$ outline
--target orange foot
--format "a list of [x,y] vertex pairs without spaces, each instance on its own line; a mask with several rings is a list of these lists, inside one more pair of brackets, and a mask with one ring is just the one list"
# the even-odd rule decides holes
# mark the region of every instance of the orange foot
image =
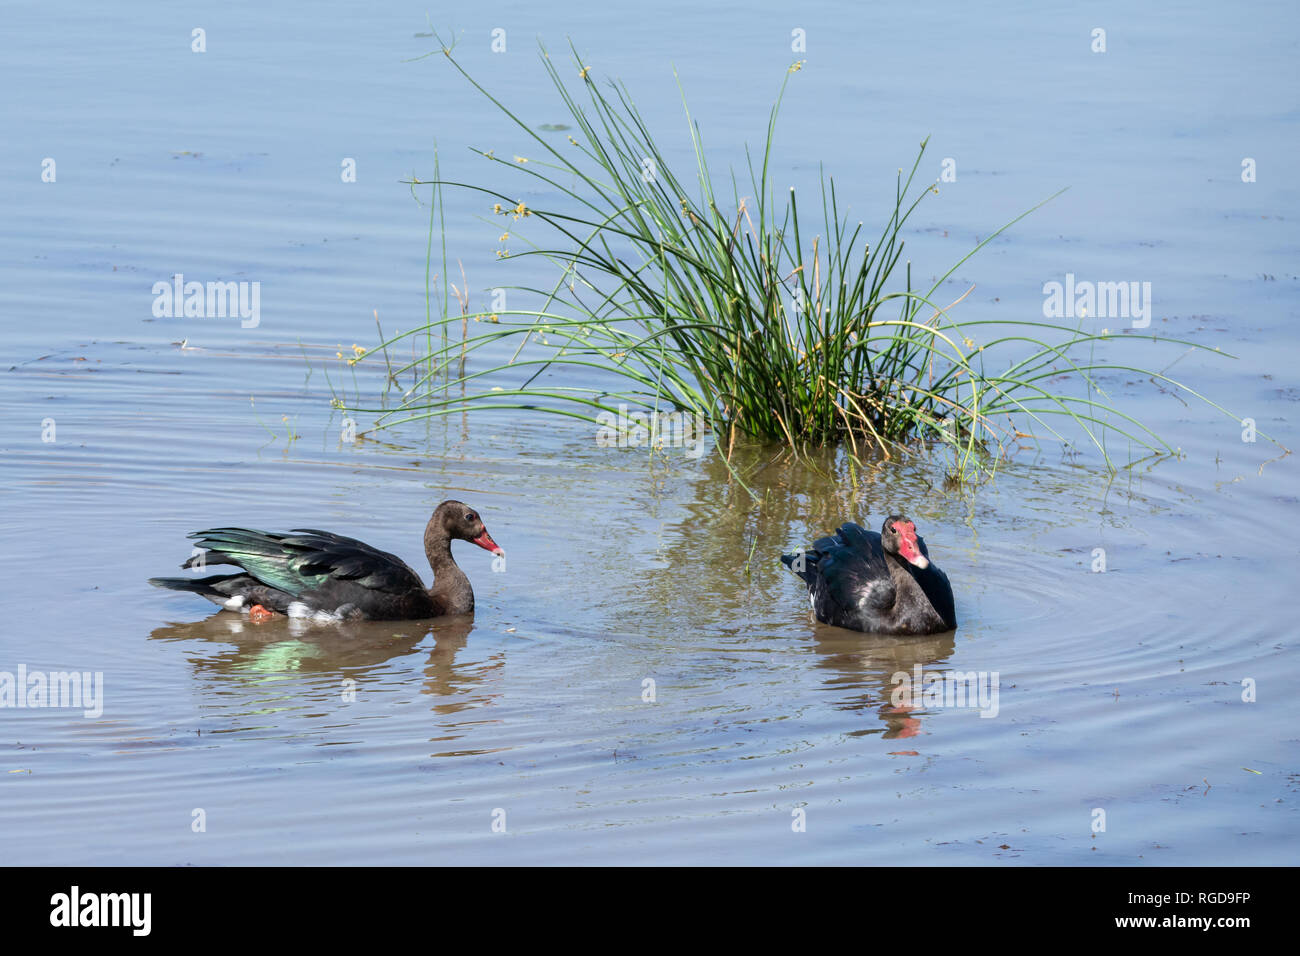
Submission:
[[249,610],[250,622],[259,623],[269,620],[274,616],[274,612],[259,604],[252,606]]

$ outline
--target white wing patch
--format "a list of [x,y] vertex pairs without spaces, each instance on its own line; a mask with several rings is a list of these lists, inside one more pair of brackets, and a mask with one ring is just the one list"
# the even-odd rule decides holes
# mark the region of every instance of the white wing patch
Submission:
[[343,619],[340,613],[323,610],[313,611],[308,605],[303,602],[294,601],[288,606],[286,614],[292,619],[310,620],[316,623],[334,623]]

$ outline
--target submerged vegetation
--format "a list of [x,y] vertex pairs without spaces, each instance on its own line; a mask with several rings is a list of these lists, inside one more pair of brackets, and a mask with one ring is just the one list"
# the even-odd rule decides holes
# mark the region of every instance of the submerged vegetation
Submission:
[[[540,150],[536,157],[481,155],[525,178],[529,189],[563,197],[562,208],[533,208],[508,192],[440,178],[410,184],[431,187],[429,257],[434,251],[433,213],[442,211],[442,189],[474,190],[507,224],[503,241],[525,225],[544,223],[552,238],[521,252],[498,251],[500,257],[541,256],[555,269],[555,281],[546,288],[511,287],[512,304],[524,300],[534,307],[470,313],[463,275],[459,288],[449,283],[443,230],[442,308],[436,316],[429,289],[427,325],[383,342],[364,357],[385,356],[390,384],[409,371],[416,379],[397,404],[375,409],[377,427],[475,409],[526,407],[598,423],[623,406],[649,411],[674,410],[702,417],[726,454],[738,440],[781,443],[790,448],[842,442],[853,456],[885,457],[937,444],[956,451],[959,473],[994,469],[1001,454],[1020,440],[1056,439],[1068,448],[1081,439],[1097,447],[1109,466],[1108,437],[1144,454],[1174,451],[1161,438],[1112,404],[1097,376],[1128,372],[1220,407],[1163,374],[1098,356],[1097,343],[1108,338],[1130,348],[1175,340],[1088,332],[1069,324],[962,317],[961,300],[942,302],[935,295],[960,265],[1034,208],[988,236],[928,287],[917,287],[903,254],[905,225],[933,185],[916,181],[926,142],[907,173],[900,170],[886,221],[870,234],[843,214],[834,179],[823,174],[810,218],[805,200],[774,185],[773,145],[780,105],[797,64],[788,71],[771,110],[761,156],[748,154],[744,191],[734,173],[716,179],[707,164],[701,134],[683,98],[695,165],[683,174],[675,170],[621,83],[601,88],[575,50],[567,83],[543,47],[542,63],[571,117],[573,133],[559,149],[474,80],[444,47],[448,61]],[[413,335],[426,352],[395,369],[387,348]],[[449,286],[462,307],[456,315],[450,310]]]

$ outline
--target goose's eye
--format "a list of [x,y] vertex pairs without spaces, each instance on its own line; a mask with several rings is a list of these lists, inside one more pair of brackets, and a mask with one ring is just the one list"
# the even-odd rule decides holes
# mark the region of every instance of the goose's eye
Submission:
[[473,513],[470,513],[465,516],[466,521],[472,522],[477,520],[477,516]]

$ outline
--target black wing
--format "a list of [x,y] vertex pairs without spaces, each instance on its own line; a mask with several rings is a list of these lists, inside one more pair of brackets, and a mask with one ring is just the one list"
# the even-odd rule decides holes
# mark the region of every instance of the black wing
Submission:
[[835,535],[817,540],[811,550],[782,555],[783,562],[808,584],[817,616],[833,621],[843,615],[856,615],[864,603],[873,609],[884,610],[893,606],[896,597],[895,590],[878,533],[867,531],[851,521],[841,526]]
[[[238,528],[218,528],[194,533],[189,536],[209,552],[202,557],[205,564],[231,564],[241,567],[262,583],[295,596],[320,589],[331,581],[345,581],[373,591],[404,592],[424,588],[419,576],[399,558],[355,539],[313,529],[297,529],[286,534]],[[182,566],[191,567],[198,559],[192,558]]]

